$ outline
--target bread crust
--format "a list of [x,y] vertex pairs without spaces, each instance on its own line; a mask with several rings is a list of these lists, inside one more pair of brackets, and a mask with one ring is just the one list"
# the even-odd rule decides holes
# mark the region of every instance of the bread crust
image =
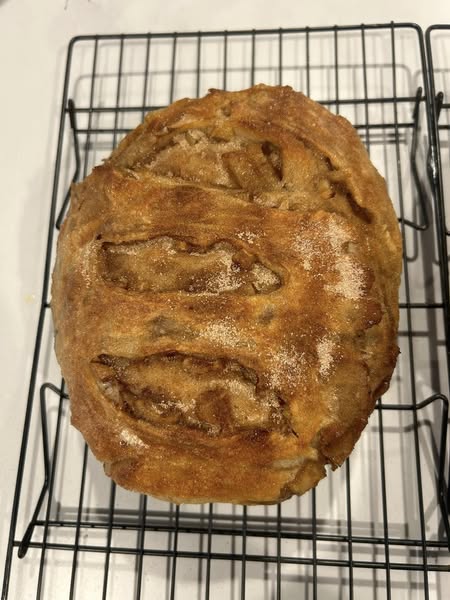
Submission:
[[70,395],[72,420],[112,479],[126,488],[175,502],[274,503],[312,488],[325,474],[325,465],[338,466],[348,457],[366,424],[378,397],[387,390],[397,358],[398,296],[401,268],[401,241],[395,213],[384,184],[350,122],[288,87],[255,86],[240,92],[211,91],[204,99],[184,99],[150,115],[118,145],[108,160],[72,189],[70,210],[60,232],[52,286],[52,309],[55,325],[55,348]]

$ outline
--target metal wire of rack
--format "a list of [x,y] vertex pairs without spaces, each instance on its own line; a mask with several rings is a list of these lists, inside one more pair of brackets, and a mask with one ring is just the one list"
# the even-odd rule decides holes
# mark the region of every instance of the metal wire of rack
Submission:
[[[427,59],[430,66],[430,96],[432,103],[430,112],[431,122],[430,129],[433,140],[431,147],[430,166],[429,170],[434,190],[436,201],[436,225],[440,238],[440,253],[439,257],[442,267],[442,290],[446,309],[447,341],[450,337],[450,307],[449,270],[448,266],[450,226],[448,224],[448,208],[446,211],[446,202],[450,197],[450,171],[447,167],[450,163],[450,65],[448,61],[450,54],[450,25],[433,25],[426,31],[426,43]],[[447,346],[447,359],[450,370],[450,346]]]
[[[444,578],[450,569],[450,546],[447,443],[448,439],[448,301],[442,250],[443,188],[437,151],[446,145],[438,136],[449,128],[437,122],[433,84],[429,82],[424,37],[417,25],[392,23],[384,25],[160,34],[84,36],[73,39],[69,46],[63,94],[42,297],[19,462],[1,599],[14,598],[137,598],[167,599],[182,598],[351,598],[444,598],[446,586]],[[310,493],[275,506],[236,507],[225,504],[177,506],[121,490],[108,480],[69,421],[68,399],[53,352],[49,289],[56,234],[68,206],[70,183],[84,177],[148,111],[165,105],[182,96],[199,96],[212,87],[239,89],[261,81],[270,84],[289,84],[350,119],[358,130],[374,162],[386,179],[399,219],[404,245],[399,342],[402,353],[388,393],[380,400],[351,458]]]

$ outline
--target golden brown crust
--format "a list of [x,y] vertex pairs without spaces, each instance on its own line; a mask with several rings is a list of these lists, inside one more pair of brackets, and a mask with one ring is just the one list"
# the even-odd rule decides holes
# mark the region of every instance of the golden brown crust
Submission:
[[71,209],[60,234],[52,291],[57,353],[70,394],[73,423],[82,433],[109,475],[122,486],[176,502],[268,503],[307,491],[325,475],[324,465],[339,466],[350,453],[379,397],[387,388],[397,357],[398,298],[401,264],[401,242],[394,211],[384,184],[351,125],[291,88],[260,85],[240,92],[211,91],[204,99],[180,101],[146,117],[145,122],[125,138],[104,164],[73,189]]

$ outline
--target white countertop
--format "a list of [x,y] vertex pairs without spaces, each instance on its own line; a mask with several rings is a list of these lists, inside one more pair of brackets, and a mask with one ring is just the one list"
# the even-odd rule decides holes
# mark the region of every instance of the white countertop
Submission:
[[321,1],[278,0],[274,2],[233,0],[217,2],[210,0],[169,0],[165,2],[154,0],[0,0],[0,145],[1,149],[2,209],[0,245],[1,251],[2,286],[0,318],[2,387],[0,393],[0,440],[1,470],[0,501],[0,573],[2,577],[24,413],[40,299],[46,239],[66,51],[69,39],[78,34],[172,31],[245,28],[261,28],[369,23],[396,21],[417,22],[424,30],[429,24],[450,21],[449,3],[443,0],[413,1],[409,0],[380,0],[368,3],[359,0]]

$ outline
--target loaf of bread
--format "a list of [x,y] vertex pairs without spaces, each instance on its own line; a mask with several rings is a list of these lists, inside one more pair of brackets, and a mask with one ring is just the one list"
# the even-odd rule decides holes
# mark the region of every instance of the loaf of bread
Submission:
[[379,396],[387,390],[397,358],[398,296],[401,268],[401,240],[394,210],[384,181],[370,161],[355,129],[348,121],[288,87],[256,86],[240,92],[211,91],[204,99],[183,99],[160,111],[150,113],[84,181],[72,187],[70,210],[59,236],[52,290],[56,351],[70,395],[72,420],[112,479],[126,488],[175,502],[274,503],[310,489],[325,475],[325,465],[340,466],[353,449]]

